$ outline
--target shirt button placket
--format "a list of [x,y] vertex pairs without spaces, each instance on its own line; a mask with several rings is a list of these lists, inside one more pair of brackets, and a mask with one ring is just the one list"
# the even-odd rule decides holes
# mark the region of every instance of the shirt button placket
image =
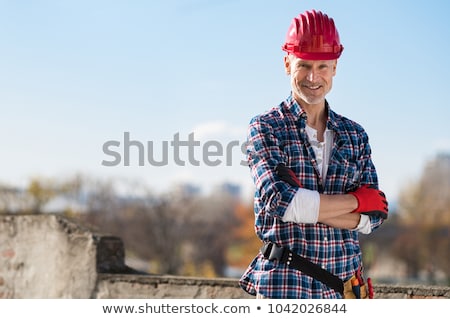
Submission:
[[[323,237],[323,241],[326,243],[328,241],[328,237],[326,235]],[[323,269],[326,269],[326,264],[324,263],[322,263],[321,266]]]

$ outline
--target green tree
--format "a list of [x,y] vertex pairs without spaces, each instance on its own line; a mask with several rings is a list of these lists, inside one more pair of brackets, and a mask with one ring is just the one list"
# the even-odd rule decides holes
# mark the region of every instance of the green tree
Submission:
[[37,214],[41,213],[45,205],[52,199],[57,195],[57,189],[53,181],[49,180],[42,179],[36,178],[32,178],[27,188],[27,192],[31,198],[31,212]]

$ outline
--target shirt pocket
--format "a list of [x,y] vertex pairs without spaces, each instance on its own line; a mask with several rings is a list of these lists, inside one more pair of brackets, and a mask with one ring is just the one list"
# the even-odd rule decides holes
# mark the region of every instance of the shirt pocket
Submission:
[[285,141],[281,143],[281,147],[280,148],[285,161],[287,165],[293,166],[298,165],[299,162],[304,162],[308,160],[308,153],[306,150],[306,146],[300,141],[294,141],[288,140],[290,141]]
[[361,165],[358,161],[353,159],[345,153],[343,154],[338,152],[331,158],[330,163],[328,169],[327,179],[332,181],[332,186],[333,192],[339,192],[346,193],[350,191],[354,191],[360,184],[361,173],[360,169]]
[[287,166],[292,169],[299,179],[303,187],[310,189],[317,189],[317,178],[313,163],[308,152],[307,145],[300,141],[289,141],[282,144],[282,150],[285,157]]

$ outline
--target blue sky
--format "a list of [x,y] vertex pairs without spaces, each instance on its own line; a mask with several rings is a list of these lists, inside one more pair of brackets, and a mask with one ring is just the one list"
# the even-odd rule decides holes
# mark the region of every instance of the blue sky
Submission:
[[[206,190],[223,181],[238,183],[247,191],[253,189],[248,168],[240,165],[243,155],[238,147],[231,148],[232,163],[226,163],[226,144],[245,142],[247,125],[251,117],[281,102],[289,93],[289,82],[283,70],[281,46],[291,19],[303,10],[318,9],[333,17],[338,28],[344,49],[328,100],[335,111],[353,119],[364,126],[369,135],[381,187],[390,198],[396,198],[399,191],[420,174],[424,164],[438,152],[450,152],[449,108],[446,94],[449,89],[450,53],[450,4],[446,1],[287,1],[208,1],[204,0],[114,1],[0,1],[0,106],[2,111],[0,128],[1,166],[0,184],[25,185],[31,176],[62,177],[78,172],[98,177],[141,181],[156,191],[168,190],[180,181],[194,183]],[[138,165],[136,153],[131,159],[131,165],[103,166],[101,161],[113,159],[103,152],[103,143],[113,140],[123,142],[125,132],[129,132],[131,139],[143,142],[152,141],[156,159],[162,154],[164,141],[170,142],[178,132],[180,140],[187,140],[191,132],[200,144],[195,150],[195,158],[201,162],[199,166],[189,164],[187,150],[183,149],[180,155],[186,162],[185,166],[175,165],[171,150],[167,166]],[[202,162],[203,146],[210,141],[218,141],[224,146],[223,155],[212,157],[223,164],[212,167]]]

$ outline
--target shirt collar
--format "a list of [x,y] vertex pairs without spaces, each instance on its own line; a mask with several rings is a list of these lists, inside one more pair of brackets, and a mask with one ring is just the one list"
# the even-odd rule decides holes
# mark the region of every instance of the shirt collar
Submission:
[[291,93],[287,98],[286,102],[289,109],[292,114],[297,118],[306,118],[306,113],[293,97]]

